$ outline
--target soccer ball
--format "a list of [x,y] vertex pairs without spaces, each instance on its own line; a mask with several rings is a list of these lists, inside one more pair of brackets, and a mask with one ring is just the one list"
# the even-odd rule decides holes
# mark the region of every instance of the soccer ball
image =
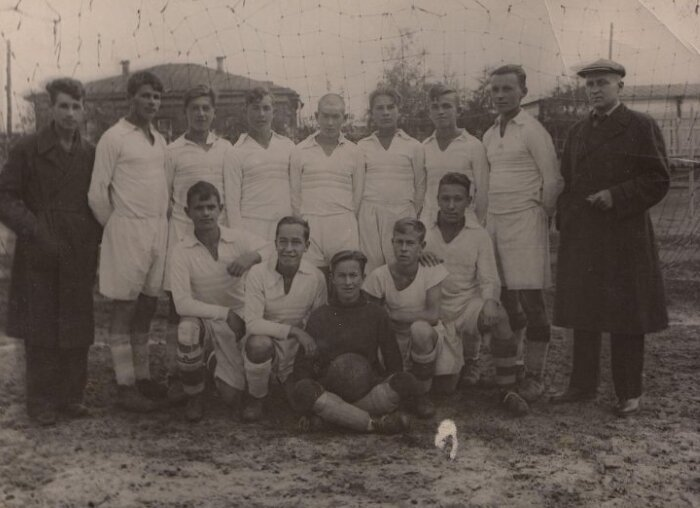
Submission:
[[342,398],[347,402],[354,402],[360,399],[368,393],[374,385],[376,380],[374,371],[366,358],[361,355],[354,353],[346,353],[336,357],[330,364],[322,381],[322,383],[325,389],[336,394]]

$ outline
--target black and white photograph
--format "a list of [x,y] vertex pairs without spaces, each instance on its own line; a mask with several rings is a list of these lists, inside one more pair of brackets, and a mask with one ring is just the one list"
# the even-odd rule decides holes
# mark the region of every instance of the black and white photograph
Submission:
[[0,0],[0,507],[505,507],[700,507],[700,113],[700,0]]

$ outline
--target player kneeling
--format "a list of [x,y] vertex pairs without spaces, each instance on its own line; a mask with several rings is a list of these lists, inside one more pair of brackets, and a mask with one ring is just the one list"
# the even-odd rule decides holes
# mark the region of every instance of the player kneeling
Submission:
[[330,262],[332,293],[330,303],[312,311],[305,330],[317,342],[314,355],[300,350],[295,360],[293,398],[294,404],[308,415],[303,417],[299,425],[313,427],[323,421],[361,432],[373,432],[391,434],[408,430],[410,421],[408,416],[398,410],[400,403],[415,396],[418,391],[418,383],[411,374],[404,372],[401,355],[387,313],[381,306],[368,302],[361,290],[367,258],[360,251],[345,250],[334,255]]
[[[426,236],[426,251],[423,257],[428,261],[443,262],[450,275],[442,284],[441,313],[440,318],[446,329],[442,348],[456,353],[451,357],[458,361],[438,371],[457,374],[464,364],[465,348],[473,356],[483,334],[489,333],[491,337],[491,347],[496,368],[496,383],[501,389],[501,400],[510,413],[520,415],[528,412],[528,404],[515,390],[516,374],[517,340],[509,324],[509,318],[504,308],[499,304],[500,284],[492,242],[487,232],[479,223],[474,213],[470,208],[470,182],[467,176],[459,173],[446,173],[439,182],[437,199],[439,208],[437,221],[429,227]],[[453,374],[450,388],[454,389],[458,376]]]
[[369,274],[363,285],[363,289],[371,301],[383,303],[387,311],[401,354],[405,371],[412,373],[419,382],[421,393],[412,408],[418,417],[428,418],[434,415],[435,410],[432,402],[428,397],[435,376],[442,373],[436,371],[436,363],[443,365],[455,362],[445,356],[453,353],[442,347],[442,326],[439,320],[442,294],[441,285],[448,273],[444,265],[423,266],[419,262],[425,243],[426,228],[420,220],[412,218],[403,218],[396,222],[393,229],[392,244],[396,261],[376,269]]
[[184,390],[188,397],[186,416],[189,421],[199,421],[203,415],[203,395],[205,384],[205,358],[214,375],[216,385],[224,399],[231,404],[239,403],[245,386],[243,360],[238,342],[245,333],[245,325],[241,315],[243,311],[243,277],[250,267],[262,261],[258,251],[267,245],[263,239],[239,229],[230,229],[217,224],[222,208],[219,192],[211,183],[200,181],[188,189],[185,212],[194,224],[194,231],[185,235],[174,249],[169,267],[169,274],[174,304],[181,318],[178,328],[177,361]]

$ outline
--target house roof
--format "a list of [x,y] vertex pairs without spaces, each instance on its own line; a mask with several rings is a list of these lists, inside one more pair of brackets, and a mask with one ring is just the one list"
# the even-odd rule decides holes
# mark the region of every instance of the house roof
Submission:
[[[681,97],[700,97],[700,83],[687,83],[683,84],[664,84],[625,86],[620,96],[622,100],[639,100],[662,99]],[[522,104],[525,108],[537,105],[543,99],[539,98]]]
[[639,99],[664,99],[670,97],[685,97],[700,96],[700,83],[687,83],[683,84],[665,84],[643,85],[624,87],[621,96],[624,100],[632,98]]
[[[166,93],[171,92],[178,93],[200,84],[207,84],[219,93],[243,91],[259,86],[265,87],[276,94],[289,94],[298,97],[298,93],[292,89],[277,85],[270,81],[260,81],[193,63],[167,63],[140,70],[150,71],[160,78],[164,85]],[[85,83],[85,87],[87,96],[114,95],[124,96],[127,78],[122,74],[113,76]]]

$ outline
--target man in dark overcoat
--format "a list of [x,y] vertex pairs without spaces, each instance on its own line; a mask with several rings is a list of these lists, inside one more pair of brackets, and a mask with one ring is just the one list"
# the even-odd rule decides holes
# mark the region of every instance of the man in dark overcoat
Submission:
[[87,378],[87,352],[94,339],[93,290],[101,230],[88,205],[87,196],[94,160],[94,147],[81,137],[79,129],[84,113],[84,88],[80,82],[68,78],[51,81],[46,87],[50,97],[53,120],[50,125],[36,133],[20,139],[12,149],[0,177],[0,218],[17,236],[12,272],[7,333],[25,340],[27,405],[28,415],[42,425],[55,424],[58,411],[72,417],[85,416],[88,412],[82,401]]
[[638,411],[641,393],[645,334],[659,331],[667,327],[668,320],[656,244],[648,210],[665,196],[669,187],[669,174],[663,137],[655,121],[647,115],[628,109],[619,99],[625,73],[624,66],[610,60],[599,60],[582,68],[577,74],[586,80],[586,90],[592,109],[591,115],[574,125],[567,137],[561,164],[565,187],[558,200],[557,208],[560,237],[554,313],[554,324],[574,329],[573,366],[568,389],[554,398],[555,403],[595,399],[599,378],[601,331],[611,334],[611,358],[613,379],[618,402],[617,413],[622,416]]

